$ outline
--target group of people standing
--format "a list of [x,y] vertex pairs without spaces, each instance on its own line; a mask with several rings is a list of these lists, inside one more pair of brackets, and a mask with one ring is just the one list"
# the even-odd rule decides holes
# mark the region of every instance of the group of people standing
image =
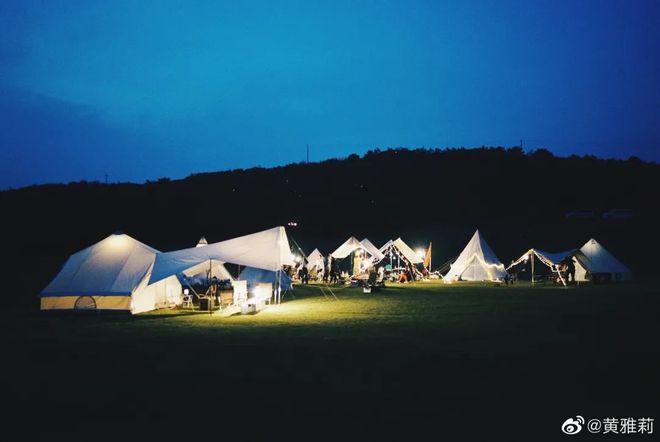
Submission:
[[[315,272],[310,270],[304,260],[297,273],[301,283],[308,284],[311,277],[328,284],[335,284],[339,283],[342,277],[342,273],[340,269],[338,260],[331,256],[323,257],[323,263],[322,267],[317,268]],[[420,272],[413,264],[406,262],[398,274],[394,273],[398,282],[402,283],[411,282],[425,276],[425,274]],[[379,280],[384,280],[386,271],[385,267],[381,265],[377,270]]]

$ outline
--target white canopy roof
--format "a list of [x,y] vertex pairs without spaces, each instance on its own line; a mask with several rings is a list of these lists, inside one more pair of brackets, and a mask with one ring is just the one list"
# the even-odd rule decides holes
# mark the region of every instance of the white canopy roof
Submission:
[[150,282],[154,282],[172,275],[179,274],[193,267],[209,261],[214,260],[224,263],[230,263],[273,271],[279,270],[284,265],[294,265],[294,263],[285,229],[281,226],[267,230],[212,244],[202,247],[196,247],[165,253],[157,254]]
[[384,258],[384,256],[375,246],[371,241],[366,238],[364,238],[360,243],[363,249],[367,251],[371,256],[374,263],[378,262]]
[[362,244],[354,237],[352,236],[346,241],[338,248],[331,254],[332,257],[338,259],[342,259],[348,256],[353,252],[358,249],[362,248]]
[[308,268],[312,269],[313,268],[322,269],[324,265],[324,261],[323,256],[320,251],[316,247],[307,257],[307,264]]
[[597,273],[604,273],[619,274],[620,279],[628,279],[632,277],[632,271],[617,259],[598,242],[592,238],[583,245],[580,249],[581,254],[585,257],[583,264],[592,274]]
[[68,295],[73,296],[96,295],[131,295],[145,278],[151,269],[158,251],[144,244],[125,234],[113,234],[99,242],[70,256],[59,273],[42,292],[42,296],[49,296]]
[[399,237],[395,240],[390,240],[384,245],[380,248],[380,252],[384,254],[390,249],[393,248],[397,250],[405,259],[409,261],[413,264],[418,264],[423,262],[423,259],[419,258],[415,252]]
[[490,247],[477,230],[454,263],[450,265],[450,269],[443,279],[446,282],[452,282],[460,279],[477,281],[482,280],[494,280],[504,277],[507,273],[504,266],[499,260]]
[[533,248],[532,248],[527,251],[519,258],[511,263],[507,269],[512,267],[522,262],[527,260],[532,254],[537,256],[543,263],[549,266],[557,266],[563,261],[567,258],[574,255],[579,251],[576,249],[560,252],[548,252]]
[[361,242],[352,236],[346,241],[336,250],[330,255],[334,258],[339,259],[345,258],[355,251],[358,250],[364,250],[370,255],[373,262],[377,262],[384,258],[384,255],[365,237]]

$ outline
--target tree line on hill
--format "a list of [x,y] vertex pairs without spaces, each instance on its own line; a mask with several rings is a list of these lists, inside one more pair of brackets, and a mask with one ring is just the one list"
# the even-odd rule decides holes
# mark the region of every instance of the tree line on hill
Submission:
[[[45,255],[62,256],[87,246],[119,229],[162,251],[193,246],[201,234],[212,242],[295,221],[289,233],[304,250],[320,247],[330,252],[350,235],[368,236],[378,243],[400,235],[413,244],[426,244],[430,239],[441,244],[433,249],[438,261],[450,258],[454,246],[464,244],[474,228],[487,226],[486,237],[511,254],[531,240],[558,247],[588,240],[584,235],[605,235],[628,258],[636,254],[635,244],[658,222],[656,193],[660,185],[660,165],[633,158],[626,160],[601,159],[591,156],[558,157],[543,148],[526,154],[521,148],[486,147],[471,149],[394,149],[369,151],[365,155],[269,168],[255,168],[196,174],[180,180],[163,179],[142,184],[85,182],[39,185],[0,192],[5,221],[3,244],[6,251],[25,256]],[[598,217],[601,213],[614,208],[632,209],[633,219],[609,224]],[[580,222],[565,219],[567,211],[594,210],[597,219]]]

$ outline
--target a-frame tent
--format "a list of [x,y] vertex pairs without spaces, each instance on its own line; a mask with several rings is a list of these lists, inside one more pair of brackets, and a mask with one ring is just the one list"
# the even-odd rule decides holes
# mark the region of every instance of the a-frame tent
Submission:
[[324,258],[320,251],[316,247],[306,258],[308,270],[310,271],[319,271],[324,269]]
[[135,314],[182,303],[182,288],[176,276],[170,275],[150,283],[154,263],[159,251],[148,246],[125,234],[116,233],[89,247],[71,255],[57,275],[40,294],[41,310],[101,310],[124,311]]
[[372,264],[374,264],[382,260],[384,256],[374,244],[368,239],[364,238],[360,243],[363,249],[370,255]]
[[443,277],[443,281],[449,283],[461,280],[470,281],[488,281],[499,280],[506,277],[507,273],[504,266],[497,257],[478,230],[477,230],[456,260],[450,265],[450,269]]
[[352,257],[351,264],[351,271],[353,274],[360,273],[360,271],[372,266],[384,258],[384,255],[365,237],[361,242],[352,236],[334,251],[330,256],[334,259],[343,259],[350,256]]
[[330,255],[334,259],[342,259],[348,257],[352,253],[357,250],[362,248],[362,243],[353,236],[351,236]]
[[423,261],[400,237],[395,240],[390,240],[382,246],[379,250],[383,255],[393,257],[398,255],[408,261],[412,264],[421,264]]

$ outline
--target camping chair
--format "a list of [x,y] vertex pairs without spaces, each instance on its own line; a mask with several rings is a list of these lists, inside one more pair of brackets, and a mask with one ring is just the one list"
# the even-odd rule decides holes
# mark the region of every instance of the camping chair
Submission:
[[193,299],[193,295],[191,291],[188,289],[184,289],[184,294],[182,300],[182,308],[189,308],[194,309]]

